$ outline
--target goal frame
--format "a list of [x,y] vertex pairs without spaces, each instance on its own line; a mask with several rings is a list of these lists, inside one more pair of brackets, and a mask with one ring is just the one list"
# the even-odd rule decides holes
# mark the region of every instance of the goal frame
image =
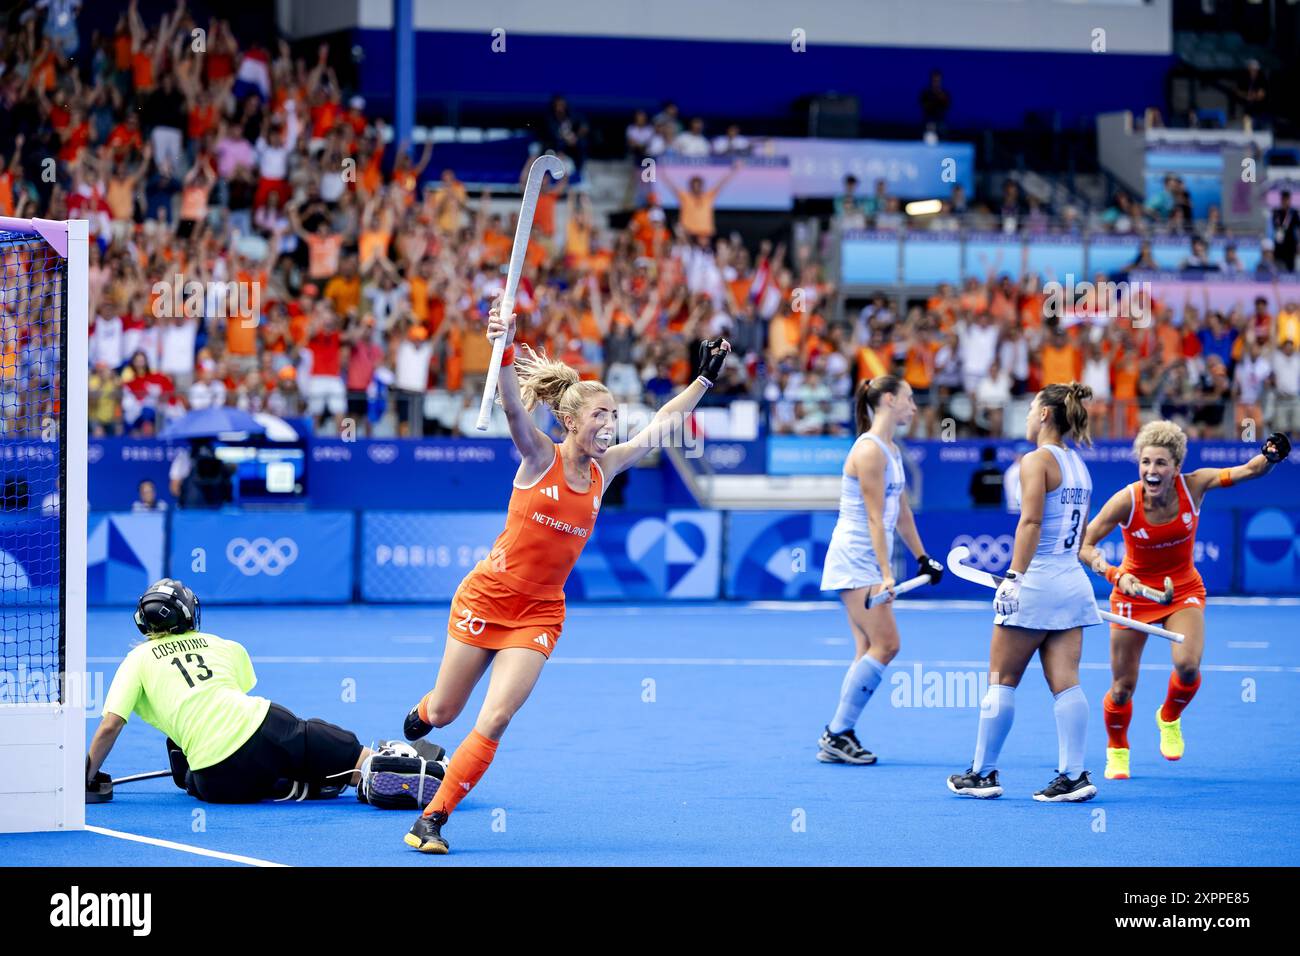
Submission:
[[90,689],[86,657],[87,534],[88,300],[89,221],[0,218],[0,231],[24,234],[43,241],[64,260],[63,325],[59,367],[60,515],[59,636],[63,649],[57,703],[12,703],[0,706],[0,832],[64,831],[85,829],[85,794],[86,712]]

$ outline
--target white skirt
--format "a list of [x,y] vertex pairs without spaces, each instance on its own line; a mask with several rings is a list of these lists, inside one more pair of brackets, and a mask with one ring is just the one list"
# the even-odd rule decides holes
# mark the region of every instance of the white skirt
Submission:
[[1019,596],[1019,607],[1013,615],[995,615],[994,624],[1041,630],[1064,630],[1101,624],[1096,597],[1086,571],[1074,555],[1035,557],[1025,573]]
[[[883,576],[869,540],[864,540],[862,535],[841,533],[837,530],[832,535],[824,565],[821,586],[821,590],[836,590],[855,589],[882,583]],[[892,547],[892,535],[887,534],[887,547]]]

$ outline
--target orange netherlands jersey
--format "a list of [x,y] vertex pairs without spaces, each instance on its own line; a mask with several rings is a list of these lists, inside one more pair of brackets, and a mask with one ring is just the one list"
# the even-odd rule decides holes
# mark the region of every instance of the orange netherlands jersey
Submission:
[[1150,623],[1161,620],[1184,606],[1204,607],[1206,592],[1203,581],[1194,564],[1195,539],[1200,510],[1192,501],[1183,476],[1179,473],[1177,483],[1178,511],[1173,519],[1162,524],[1152,524],[1146,518],[1142,502],[1144,492],[1140,482],[1130,483],[1131,511],[1129,521],[1121,526],[1126,553],[1119,572],[1133,574],[1145,585],[1160,589],[1166,576],[1172,579],[1176,593],[1170,605],[1161,605],[1138,596],[1128,596],[1114,589],[1111,596],[1112,609],[1138,620]]
[[489,556],[478,563],[462,585],[477,614],[492,623],[515,626],[564,620],[564,586],[594,528],[604,490],[604,474],[597,461],[590,462],[591,487],[581,494],[570,488],[565,477],[563,460],[556,444],[554,461],[546,473],[526,487],[514,486],[509,504],[505,528],[496,540]]

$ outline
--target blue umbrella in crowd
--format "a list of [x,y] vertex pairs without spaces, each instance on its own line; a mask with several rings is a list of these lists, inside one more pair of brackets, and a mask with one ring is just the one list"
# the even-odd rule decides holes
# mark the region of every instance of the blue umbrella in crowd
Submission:
[[167,425],[161,433],[160,438],[172,440],[215,438],[227,435],[239,435],[264,434],[268,429],[251,415],[239,409],[227,406],[219,406],[192,411]]

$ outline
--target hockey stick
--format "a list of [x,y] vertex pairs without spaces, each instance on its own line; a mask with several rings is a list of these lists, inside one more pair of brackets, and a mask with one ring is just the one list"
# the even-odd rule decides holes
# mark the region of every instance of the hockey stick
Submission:
[[[549,172],[555,180],[565,176],[565,166],[555,155],[541,155],[530,166],[525,187],[499,312],[500,316],[507,321],[513,312],[515,295],[525,261],[535,211],[544,175]],[[490,423],[492,403],[495,397],[502,359],[505,348],[505,336],[500,336],[494,342],[476,426],[478,431],[485,431]]]
[[893,589],[892,598],[889,591],[884,590],[867,598],[865,607],[870,609],[885,603],[900,595],[930,583],[930,575],[922,574],[896,585]]
[[[955,575],[973,583],[996,589],[1003,583],[1005,577],[984,571],[963,563],[970,554],[970,549],[964,546],[960,546],[948,552],[947,567]],[[1099,609],[1098,613],[1103,620],[1128,628],[1164,638],[1174,643],[1183,643],[1184,635],[1153,625],[1137,621]]]

